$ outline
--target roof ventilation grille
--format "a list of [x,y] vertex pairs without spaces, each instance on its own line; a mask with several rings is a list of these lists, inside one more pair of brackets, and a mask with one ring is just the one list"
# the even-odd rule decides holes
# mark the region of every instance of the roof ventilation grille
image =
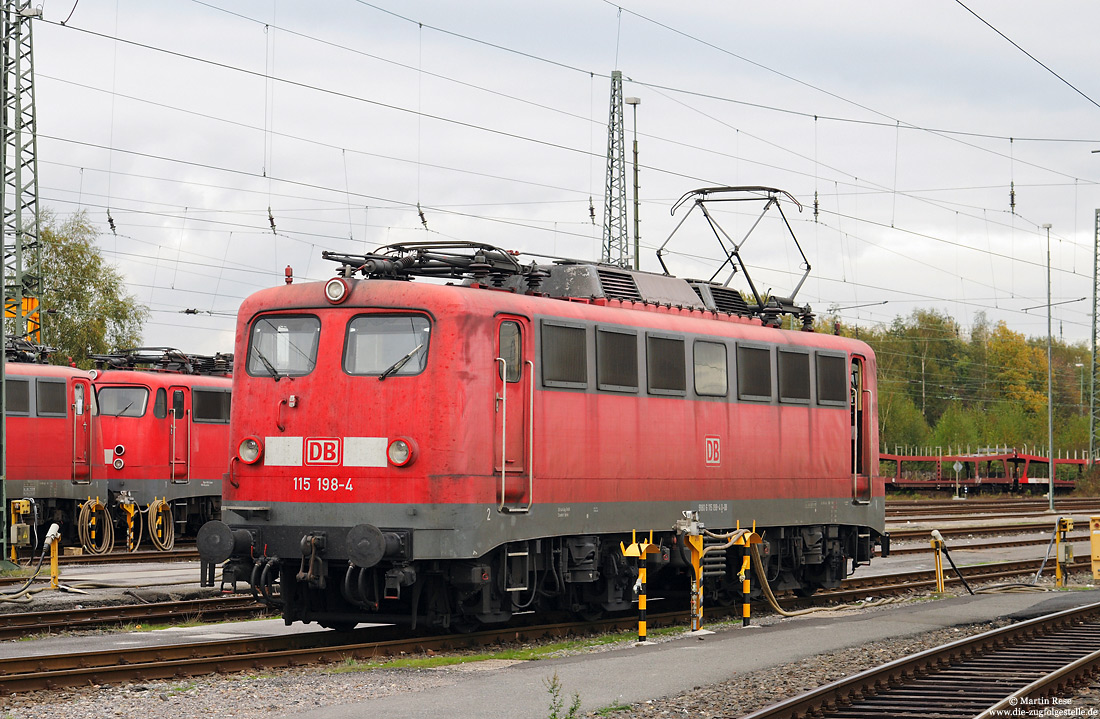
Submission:
[[625,301],[641,301],[642,297],[633,276],[630,274],[599,268],[597,272],[606,298]]
[[742,316],[747,316],[751,315],[748,305],[738,290],[711,285],[710,289],[716,308],[720,311],[734,314]]

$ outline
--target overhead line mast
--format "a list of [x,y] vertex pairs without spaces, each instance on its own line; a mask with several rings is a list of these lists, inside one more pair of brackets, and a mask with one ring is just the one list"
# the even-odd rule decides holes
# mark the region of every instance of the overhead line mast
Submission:
[[633,266],[627,226],[624,124],[622,81],[621,71],[614,70],[611,76],[611,93],[609,118],[603,244],[600,261],[628,268]]
[[4,264],[3,293],[3,330],[0,334],[0,342],[4,347],[4,356],[0,364],[0,504],[0,520],[2,556],[7,557],[8,536],[6,476],[7,448],[6,444],[7,400],[5,369],[9,325],[15,338],[41,342],[39,300],[43,288],[40,258],[36,128],[33,81],[32,19],[41,17],[41,10],[32,7],[30,0],[4,0],[0,43],[0,127],[3,149],[0,161],[0,218],[3,228]]
[[1100,209],[1096,209],[1094,223],[1094,257],[1093,296],[1091,344],[1091,363],[1089,413],[1089,461],[1090,465],[1097,461],[1097,453],[1100,448],[1100,439],[1097,434],[1100,430],[1100,407],[1097,402],[1098,382],[1100,378],[1100,359],[1097,355],[1098,327],[1098,309],[1100,309]]

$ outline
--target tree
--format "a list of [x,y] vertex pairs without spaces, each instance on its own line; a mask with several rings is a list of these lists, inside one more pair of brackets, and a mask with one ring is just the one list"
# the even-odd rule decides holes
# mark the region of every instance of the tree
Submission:
[[1047,364],[1045,353],[1027,343],[1023,335],[1009,329],[1004,321],[1000,321],[991,335],[988,346],[988,360],[994,369],[994,377],[1000,392],[1006,400],[1018,403],[1032,414],[1046,413],[1045,381]]
[[61,222],[51,214],[43,214],[40,233],[43,272],[45,283],[41,304],[43,311],[43,343],[58,350],[51,359],[57,363],[67,363],[70,358],[82,367],[91,367],[89,354],[104,353],[141,344],[143,323],[149,314],[148,308],[127,292],[123,278],[118,269],[104,260],[96,244],[98,233],[82,211]]

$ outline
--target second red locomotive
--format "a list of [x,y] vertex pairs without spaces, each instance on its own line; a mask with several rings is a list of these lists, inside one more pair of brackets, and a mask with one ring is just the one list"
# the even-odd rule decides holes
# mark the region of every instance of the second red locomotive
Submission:
[[192,533],[219,513],[221,482],[227,463],[232,356],[201,357],[166,348],[145,348],[96,357],[101,370],[84,370],[41,363],[43,353],[23,351],[12,343],[6,372],[8,431],[6,487],[15,546],[37,545],[36,531],[57,522],[67,541],[82,544],[87,551],[104,554],[115,544],[116,527],[133,550],[145,535],[158,549],[170,549],[177,529]]

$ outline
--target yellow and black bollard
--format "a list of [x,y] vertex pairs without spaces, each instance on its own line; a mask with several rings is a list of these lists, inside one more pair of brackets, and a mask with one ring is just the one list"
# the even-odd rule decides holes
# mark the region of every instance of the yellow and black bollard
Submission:
[[632,532],[632,544],[628,546],[619,543],[624,557],[634,557],[637,562],[638,578],[635,588],[638,598],[639,616],[638,643],[643,644],[647,642],[647,592],[646,588],[647,572],[647,555],[659,552],[658,546],[653,543],[652,530],[650,532],[648,541],[637,542],[636,537],[636,532]]
[[[135,552],[139,548],[141,540],[140,532],[135,532],[136,516],[139,510],[136,504],[131,498],[127,497],[124,501],[121,497],[119,503],[126,516],[126,542],[128,551]],[[140,530],[140,525],[137,525],[137,529]]]
[[742,593],[743,601],[742,614],[743,626],[746,627],[750,625],[750,603],[749,599],[750,591],[750,582],[748,573],[751,565],[749,551],[749,542],[740,542],[739,540],[738,544],[742,561],[741,564],[741,569],[738,576],[742,583]]

